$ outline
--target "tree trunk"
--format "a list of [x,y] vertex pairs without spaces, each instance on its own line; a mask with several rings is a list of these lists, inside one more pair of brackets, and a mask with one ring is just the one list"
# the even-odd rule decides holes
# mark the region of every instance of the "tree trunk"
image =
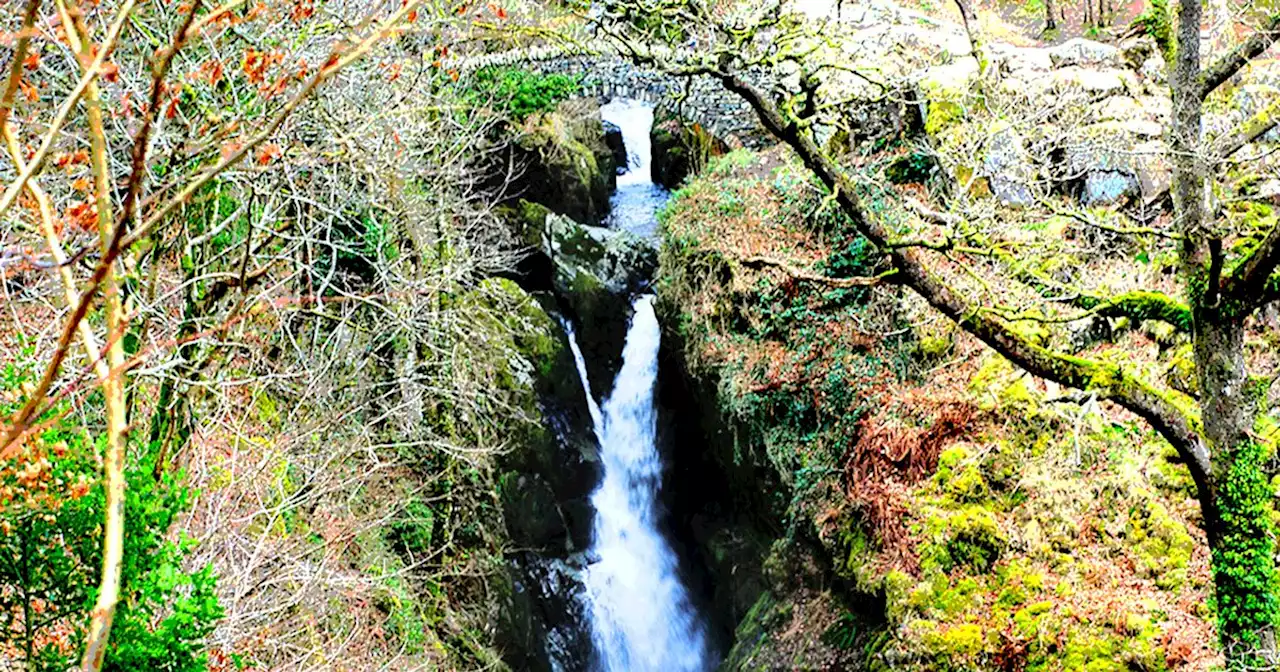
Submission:
[[1057,26],[1055,16],[1055,6],[1053,0],[1045,0],[1046,18],[1045,32],[1056,30]]
[[1218,631],[1227,659],[1227,670],[1272,669],[1277,660],[1274,623],[1279,610],[1272,586],[1275,572],[1272,533],[1268,509],[1270,492],[1261,467],[1262,451],[1250,436],[1256,412],[1245,369],[1243,317],[1220,296],[1223,257],[1221,237],[1207,219],[1205,162],[1202,155],[1207,146],[1202,137],[1202,99],[1200,91],[1200,30],[1202,15],[1201,0],[1180,0],[1177,47],[1170,77],[1173,111],[1171,143],[1174,170],[1172,192],[1177,224],[1183,237],[1181,255],[1183,279],[1193,313],[1193,339],[1200,396],[1202,434],[1212,460],[1212,473],[1199,490],[1211,555],[1218,608]]
[[1275,570],[1273,532],[1269,514],[1270,487],[1262,467],[1262,449],[1250,436],[1256,412],[1244,364],[1243,321],[1208,304],[1198,311],[1194,339],[1195,353],[1205,437],[1214,458],[1212,500],[1205,514],[1218,605],[1219,635],[1230,669],[1274,669],[1279,660],[1273,626],[1280,611],[1273,587]]

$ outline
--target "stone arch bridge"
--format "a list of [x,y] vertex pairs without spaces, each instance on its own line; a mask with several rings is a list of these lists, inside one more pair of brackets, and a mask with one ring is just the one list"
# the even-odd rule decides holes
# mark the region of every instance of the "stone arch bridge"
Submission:
[[544,75],[561,74],[579,76],[585,96],[598,98],[602,103],[614,98],[626,98],[652,103],[658,110],[668,112],[700,125],[714,136],[725,141],[730,147],[741,146],[757,149],[773,143],[748,104],[736,95],[724,89],[718,81],[705,75],[677,76],[640,66],[621,56],[612,46],[600,42],[578,46],[546,46],[490,54],[458,61],[450,65],[465,75],[485,67],[514,67]]

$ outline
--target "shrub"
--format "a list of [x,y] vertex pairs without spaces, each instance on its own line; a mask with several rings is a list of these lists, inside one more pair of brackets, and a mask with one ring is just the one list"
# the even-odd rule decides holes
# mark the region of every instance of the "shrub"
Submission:
[[[0,631],[19,653],[28,670],[65,670],[77,660],[95,597],[101,559],[103,514],[106,500],[94,454],[102,447],[91,445],[70,414],[69,404],[61,401],[43,419],[48,428],[26,443],[19,455],[0,463],[0,585],[13,588],[0,592]],[[132,452],[144,454],[128,465],[121,600],[109,641],[104,669],[117,671],[150,669],[183,672],[205,669],[204,640],[223,613],[215,594],[216,580],[209,566],[190,573],[182,568],[192,542],[185,537],[173,543],[164,538],[178,514],[189,506],[193,491],[181,485],[182,474],[167,473],[159,481],[153,476],[149,456],[137,445]],[[30,386],[30,373],[10,363],[0,373],[0,417],[13,412]]]
[[534,113],[544,113],[554,109],[558,103],[577,94],[581,88],[580,77],[559,74],[541,75],[517,69],[489,67],[478,70],[471,79],[469,91],[465,97],[474,104],[481,105],[488,104],[501,111],[508,113],[518,121]]

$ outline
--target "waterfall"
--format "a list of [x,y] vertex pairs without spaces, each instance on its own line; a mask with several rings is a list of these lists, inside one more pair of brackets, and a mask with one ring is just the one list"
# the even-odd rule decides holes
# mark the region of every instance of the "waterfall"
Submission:
[[611,199],[611,206],[606,225],[611,228],[628,230],[644,237],[654,239],[657,234],[657,210],[667,201],[668,193],[661,185],[654,184],[651,177],[651,143],[649,134],[654,118],[654,111],[650,105],[630,100],[615,100],[601,107],[602,118],[620,127],[628,155],[627,171],[617,177],[617,189]]
[[655,381],[657,376],[660,329],[652,306],[653,296],[645,295],[634,301],[634,313],[623,353],[623,363],[595,428],[601,448],[604,477],[590,499],[596,511],[592,555],[598,559],[585,570],[593,638],[605,672],[700,672],[711,667],[703,626],[679,578],[676,554],[658,528],[658,495],[662,466],[656,443]]
[[[607,399],[598,407],[592,394],[585,363],[571,328],[567,331],[600,448],[603,477],[590,499],[596,514],[585,577],[587,609],[599,669],[603,672],[703,672],[715,666],[703,623],[681,581],[677,556],[660,529],[659,491],[663,464],[657,446],[657,414],[655,394],[661,333],[650,294],[635,299],[622,355],[622,363]],[[651,182],[649,174],[649,131],[653,117],[652,107],[630,101],[614,101],[602,109],[605,118],[621,127],[631,158],[627,173],[620,176],[609,225],[652,237],[656,230],[656,211],[668,197],[665,190]]]
[[619,175],[617,184],[620,190],[631,185],[646,186],[653,183],[650,177],[651,144],[649,134],[653,123],[654,115],[653,108],[647,104],[625,99],[617,99],[601,107],[602,118],[618,126],[622,132],[624,144],[628,155],[628,164],[626,172]]

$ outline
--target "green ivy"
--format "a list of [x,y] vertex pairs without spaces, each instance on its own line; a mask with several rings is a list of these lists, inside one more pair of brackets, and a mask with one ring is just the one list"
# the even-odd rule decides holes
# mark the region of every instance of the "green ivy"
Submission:
[[[97,591],[106,500],[96,456],[103,448],[90,441],[66,402],[60,402],[38,420],[48,427],[29,443],[23,454],[0,463],[0,520],[0,584],[12,589],[0,592],[0,634],[15,647],[28,671],[67,670],[78,658]],[[121,594],[103,668],[110,671],[141,670],[192,672],[206,668],[205,640],[223,613],[215,594],[216,580],[209,565],[191,572],[185,569],[192,540],[167,541],[166,536],[178,515],[189,507],[194,492],[182,485],[182,474],[167,473],[158,481],[153,474],[152,461],[144,447],[133,444],[126,474],[125,529]],[[31,382],[31,372],[9,363],[0,372],[0,417],[13,412],[23,402],[22,388]]]
[[[1262,469],[1263,453],[1261,446],[1254,442],[1246,442],[1226,456],[1227,468],[1221,480],[1218,495],[1219,512],[1223,534],[1213,554],[1213,566],[1220,631],[1225,649],[1251,649],[1259,643],[1257,634],[1273,627],[1280,611],[1275,592],[1274,544],[1270,522],[1270,490]],[[1246,666],[1251,662],[1246,658],[1238,662]]]
[[542,75],[514,68],[489,67],[478,70],[469,81],[470,90],[464,96],[476,105],[489,105],[508,113],[517,120],[522,120],[531,114],[549,112],[559,103],[577,94],[581,89],[581,77],[560,74]]

